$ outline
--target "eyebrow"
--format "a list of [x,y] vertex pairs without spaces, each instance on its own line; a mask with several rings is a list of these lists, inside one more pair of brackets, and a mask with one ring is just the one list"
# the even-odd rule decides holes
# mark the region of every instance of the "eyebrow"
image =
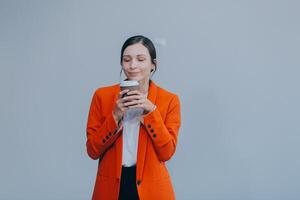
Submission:
[[[135,55],[138,56],[147,56],[144,54],[137,54],[139,55]],[[123,57],[127,56],[131,57],[131,55],[123,55]]]

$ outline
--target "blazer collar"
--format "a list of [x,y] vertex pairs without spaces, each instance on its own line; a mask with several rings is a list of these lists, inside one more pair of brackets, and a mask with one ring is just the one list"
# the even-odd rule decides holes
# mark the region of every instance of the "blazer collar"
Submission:
[[151,80],[150,80],[148,92],[148,99],[154,104],[156,103],[157,91],[157,85]]

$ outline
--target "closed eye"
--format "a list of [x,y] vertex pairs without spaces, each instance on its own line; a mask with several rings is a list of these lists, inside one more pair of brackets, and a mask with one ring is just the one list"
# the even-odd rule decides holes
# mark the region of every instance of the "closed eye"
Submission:
[[124,61],[122,62],[129,62],[131,60],[127,58],[126,58],[122,60]]

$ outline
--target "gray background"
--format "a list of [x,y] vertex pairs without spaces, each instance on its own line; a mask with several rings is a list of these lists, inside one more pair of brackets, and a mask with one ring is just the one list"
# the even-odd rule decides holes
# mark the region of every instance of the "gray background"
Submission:
[[42,199],[47,200],[90,199],[96,175],[97,162],[87,156],[85,146],[86,139],[85,130],[88,111],[92,95],[96,88],[119,82],[119,59],[121,46],[127,37],[137,34],[143,34],[153,40],[157,46],[159,66],[154,78],[159,85],[180,95],[182,107],[182,124],[177,152],[168,165],[178,199],[239,200],[277,200],[300,199],[300,144],[299,114],[300,110],[299,77],[300,55],[299,1],[273,0],[224,1],[220,0],[198,1],[65,1],[0,1],[0,110],[1,133],[0,148],[0,200]]

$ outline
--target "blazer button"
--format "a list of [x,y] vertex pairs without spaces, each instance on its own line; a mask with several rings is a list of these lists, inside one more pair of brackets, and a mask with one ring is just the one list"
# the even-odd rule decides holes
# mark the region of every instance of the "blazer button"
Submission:
[[137,185],[140,185],[141,184],[141,180],[137,180]]
[[153,134],[153,138],[156,138],[156,134]]
[[109,138],[108,134],[106,137],[107,141]]
[[104,139],[101,141],[104,143],[107,141]]
[[152,133],[155,131],[152,129],[149,131]]

